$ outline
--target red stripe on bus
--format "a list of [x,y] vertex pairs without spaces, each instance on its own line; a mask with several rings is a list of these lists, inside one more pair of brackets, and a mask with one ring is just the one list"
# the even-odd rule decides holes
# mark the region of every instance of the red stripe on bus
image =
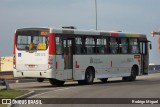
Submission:
[[49,55],[55,55],[55,34],[54,33],[50,33],[49,38]]
[[140,55],[134,55],[134,58],[140,58]]
[[118,37],[118,33],[111,33],[111,36],[116,37]]
[[76,63],[76,68],[79,68],[80,66],[80,64],[79,66],[77,60]]

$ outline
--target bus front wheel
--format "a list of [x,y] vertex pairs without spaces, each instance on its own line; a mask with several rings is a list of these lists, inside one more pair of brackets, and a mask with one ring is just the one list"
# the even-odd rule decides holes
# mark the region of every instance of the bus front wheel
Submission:
[[135,81],[136,79],[136,69],[137,71],[136,67],[132,67],[131,71],[131,75],[128,77],[123,77],[122,80],[127,81]]
[[64,85],[65,81],[62,81],[54,79],[49,79],[49,81],[51,85],[62,86]]
[[135,81],[136,79],[136,68],[134,67],[132,67],[131,72],[131,76],[129,78],[130,81]]

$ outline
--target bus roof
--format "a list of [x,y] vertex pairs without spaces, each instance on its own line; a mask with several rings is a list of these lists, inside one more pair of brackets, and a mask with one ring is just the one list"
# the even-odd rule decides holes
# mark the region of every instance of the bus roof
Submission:
[[48,30],[46,29],[50,30],[50,33],[65,34],[70,34],[85,35],[94,35],[92,36],[101,35],[105,36],[120,37],[135,37],[142,38],[146,38],[146,35],[144,34],[134,33],[122,32],[112,31],[108,31],[92,30],[85,30],[75,29],[59,28],[53,28],[47,27],[49,28],[45,27],[42,27],[38,28],[27,28],[17,29],[17,31],[30,30]]
[[85,35],[94,35],[92,36],[96,35],[94,36],[99,35],[107,36],[118,37],[133,37],[146,38],[146,35],[144,34],[133,33],[123,32],[109,31],[102,31],[90,30],[86,30],[72,29],[67,29],[61,28],[59,29],[55,28],[51,28],[51,33],[66,34],[70,34]]

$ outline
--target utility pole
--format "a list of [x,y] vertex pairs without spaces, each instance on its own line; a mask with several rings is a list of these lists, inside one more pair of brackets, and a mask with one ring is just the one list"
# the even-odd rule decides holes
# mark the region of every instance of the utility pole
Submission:
[[95,9],[96,21],[96,31],[97,29],[97,0],[95,0]]

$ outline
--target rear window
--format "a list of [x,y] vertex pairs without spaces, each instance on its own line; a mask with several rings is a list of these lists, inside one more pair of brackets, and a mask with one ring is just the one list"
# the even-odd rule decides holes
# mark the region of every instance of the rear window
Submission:
[[20,31],[16,33],[17,35],[17,43],[16,43],[18,51],[19,50],[46,50],[48,47],[48,42],[49,32],[43,31]]

